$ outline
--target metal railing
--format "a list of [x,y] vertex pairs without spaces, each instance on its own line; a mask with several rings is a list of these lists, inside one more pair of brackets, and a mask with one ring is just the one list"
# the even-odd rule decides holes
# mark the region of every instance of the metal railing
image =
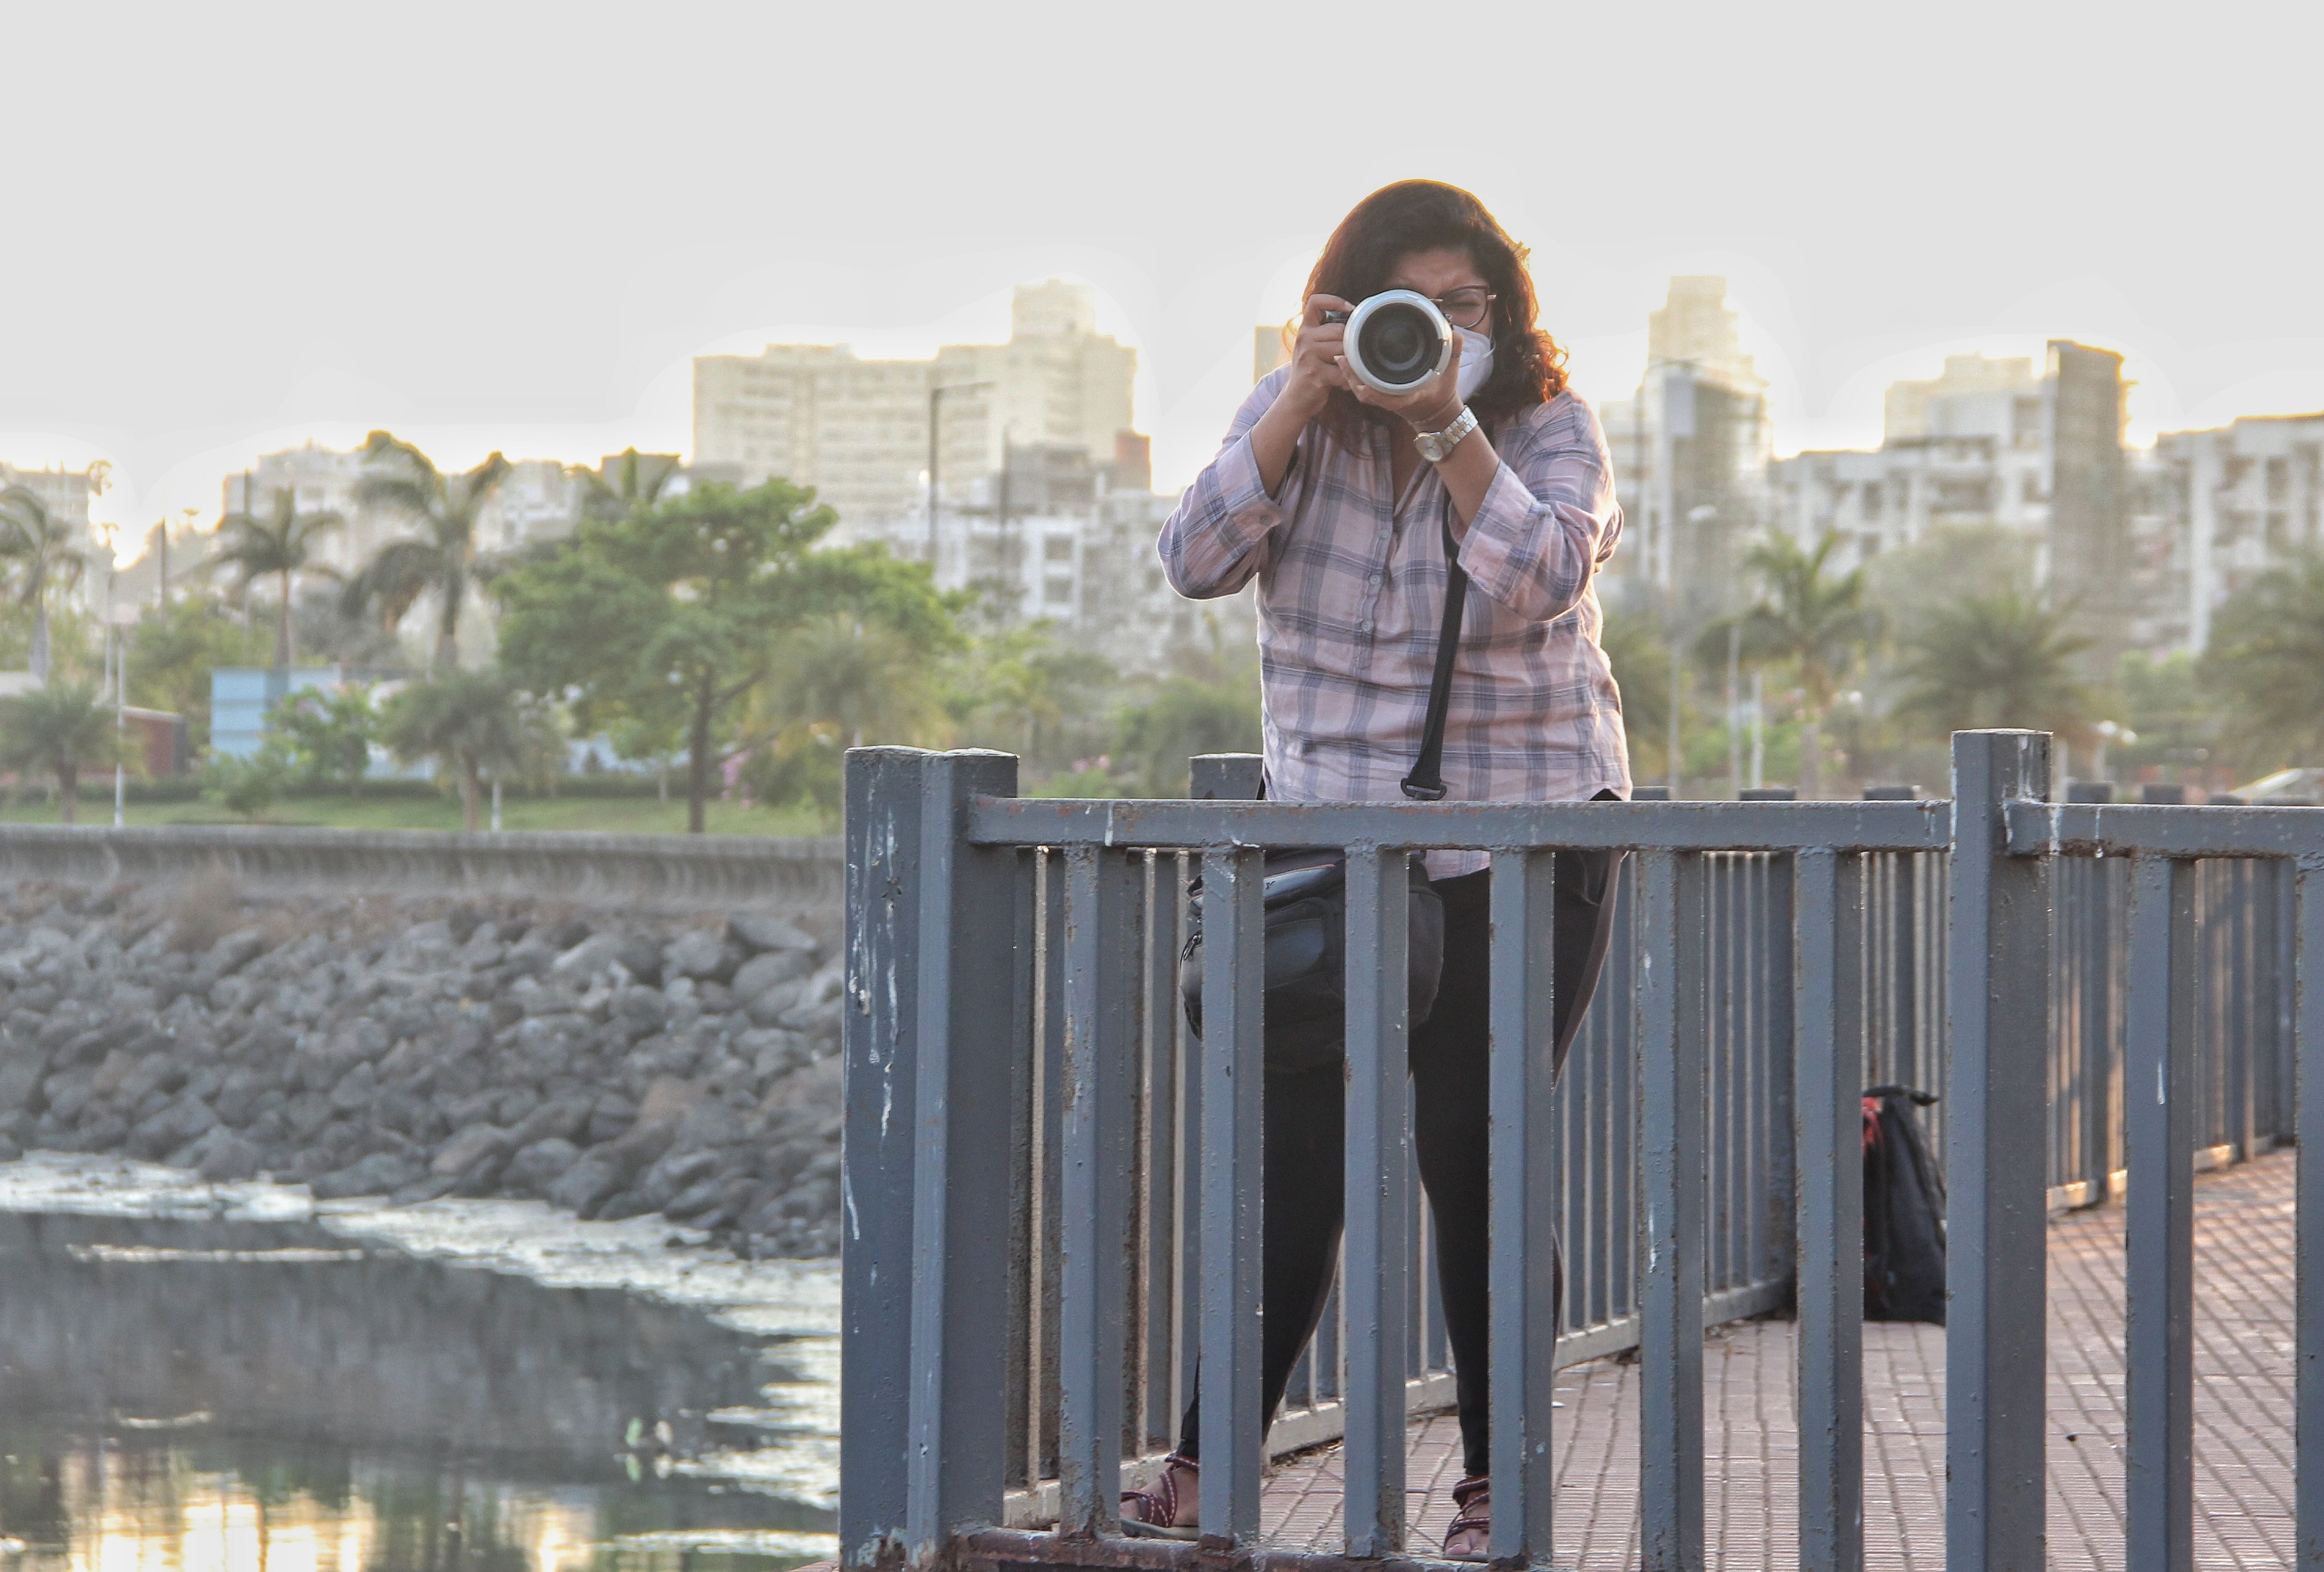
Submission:
[[[2048,812],[2026,734],[1964,734],[1956,769],[1976,803],[1965,862],[1949,802],[1334,805],[1018,801],[1007,757],[862,750],[850,760],[846,1387],[841,1532],[849,1562],[935,1555],[973,1529],[1056,1521],[1062,1531],[987,1548],[1002,1558],[1098,1563],[1117,1488],[1168,1446],[1201,1371],[1206,1538],[1247,1546],[1257,1533],[1257,1116],[1255,963],[1259,848],[1334,844],[1350,851],[1351,980],[1402,977],[1403,882],[1381,876],[1406,846],[1495,849],[1494,1339],[1493,1401],[1497,1556],[1537,1558],[1548,1547],[1549,1379],[1556,1365],[1634,1345],[1642,1355],[1646,1564],[1698,1565],[1702,1540],[1702,1329],[1710,1322],[1797,1305],[1803,1566],[1855,1566],[1860,1488],[1860,1087],[1881,1079],[1948,1089],[1954,1199],[1954,1565],[2030,1566],[2023,1542],[1991,1536],[1989,1492],[2030,1489],[2039,1532],[2039,1414],[1981,1401],[2027,1370],[2024,1318],[1992,1269],[2038,1270],[2043,1207],[2102,1199],[2123,1171],[2130,881],[2123,863],[1992,844],[2004,799]],[[1340,1293],[1268,1438],[1274,1450],[1344,1437],[1350,1556],[1392,1554],[1400,1545],[1405,1415],[1451,1395],[1404,1094],[1400,985],[1351,996],[1347,1251]],[[2208,1098],[2189,1113],[2189,1144],[2225,1161],[2290,1133],[2293,887],[2278,865],[2190,865],[2187,1063]],[[1554,1096],[1498,1044],[1536,1037],[1548,983],[1539,935],[1551,847],[1628,847],[1608,971]],[[1187,876],[1198,861],[1222,909],[1210,919],[1206,996],[1224,1002],[1207,1056],[1182,1027],[1175,979]],[[2106,809],[2212,816],[2324,842],[2302,810]],[[1565,1336],[1546,1345],[1547,1223],[1565,1240]],[[1223,760],[1197,786],[1213,799],[1238,796]],[[2039,938],[2015,876],[2039,868]],[[2041,1391],[2038,1308],[2029,1364]]]

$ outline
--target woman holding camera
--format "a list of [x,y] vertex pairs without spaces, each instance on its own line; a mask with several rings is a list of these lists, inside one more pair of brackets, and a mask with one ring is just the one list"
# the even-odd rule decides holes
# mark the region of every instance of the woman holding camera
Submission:
[[[1162,531],[1158,550],[1173,587],[1193,598],[1225,596],[1258,580],[1267,792],[1278,800],[1394,800],[1420,749],[1448,579],[1446,525],[1469,587],[1446,713],[1441,773],[1452,799],[1546,801],[1626,797],[1629,787],[1619,697],[1602,649],[1593,579],[1621,529],[1606,447],[1594,411],[1566,387],[1562,352],[1540,328],[1524,254],[1471,194],[1417,180],[1374,192],[1341,222],[1314,271],[1288,363],[1263,378]],[[1434,852],[1426,863],[1444,911],[1444,960],[1434,1010],[1409,1037],[1418,1164],[1435,1224],[1441,1292],[1455,1367],[1465,1474],[1443,1543],[1449,1557],[1484,1559],[1488,1537],[1488,877],[1485,853]],[[1268,1077],[1264,1091],[1262,1410],[1270,1420],[1327,1300],[1342,1223],[1343,1070],[1329,1067]],[[1561,852],[1555,859],[1554,1040],[1537,1049],[1561,1066],[1607,953],[1614,855]],[[1457,336],[1451,362],[1410,393],[1381,393],[1349,369],[1346,316],[1366,297],[1400,288],[1430,298]],[[1130,1531],[1194,1538],[1199,1490],[1197,1413],[1189,1408],[1176,1452],[1153,1490],[1125,1493],[1121,1515]]]

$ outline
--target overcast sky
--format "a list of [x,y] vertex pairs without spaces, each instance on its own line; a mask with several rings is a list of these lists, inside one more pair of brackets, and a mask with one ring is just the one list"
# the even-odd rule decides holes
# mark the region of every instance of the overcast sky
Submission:
[[1251,326],[1286,316],[1320,240],[1357,198],[1388,180],[1423,174],[1470,186],[1532,247],[1546,319],[1591,397],[1626,392],[1643,365],[1645,318],[1673,273],[1724,273],[1775,398],[1778,448],[1877,443],[1881,388],[1967,347],[2034,354],[2046,336],[2076,337],[2128,355],[2135,433],[2324,405],[2324,137],[2316,120],[2324,11],[2313,5],[1561,6],[493,5],[101,7],[0,0],[8,60],[0,134],[0,459],[115,466],[100,513],[142,529],[166,510],[217,507],[220,476],[265,449],[388,427],[457,466],[490,451],[572,459],[688,445],[688,357],[786,338],[836,339],[890,355],[1004,335],[1010,283],[1063,274],[1097,286],[1105,324],[1140,349],[1139,422],[1154,433],[1157,485],[1184,484],[1248,386]]

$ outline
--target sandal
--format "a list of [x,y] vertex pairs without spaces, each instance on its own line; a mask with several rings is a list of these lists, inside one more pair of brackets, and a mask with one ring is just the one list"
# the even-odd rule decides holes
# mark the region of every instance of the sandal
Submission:
[[1120,1497],[1120,1518],[1123,1530],[1129,1536],[1158,1538],[1189,1541],[1198,1540],[1200,1531],[1197,1522],[1179,1522],[1181,1502],[1178,1484],[1179,1469],[1199,1477],[1199,1463],[1173,1451],[1165,1460],[1153,1489],[1123,1491]]
[[[1465,1478],[1453,1487],[1452,1492],[1457,1512],[1445,1530],[1443,1542],[1446,1559],[1468,1562],[1489,1561],[1490,1503],[1489,1476],[1480,1475]],[[1468,1531],[1486,1535],[1486,1545],[1476,1551],[1455,1551],[1451,1548],[1453,1540]]]

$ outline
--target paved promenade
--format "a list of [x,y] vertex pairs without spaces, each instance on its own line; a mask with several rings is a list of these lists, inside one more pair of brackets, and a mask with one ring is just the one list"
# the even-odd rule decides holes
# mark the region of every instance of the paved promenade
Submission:
[[[2294,1154],[2287,1151],[2199,1178],[2196,1194],[2196,1560],[2202,1568],[2282,1568],[2292,1560]],[[2052,1226],[2049,1343],[2049,1566],[2061,1569],[2123,1566],[2124,1411],[2122,1211],[2119,1203],[2063,1217]],[[1760,1321],[1714,1333],[1706,1353],[1706,1536],[1716,1565],[1727,1569],[1796,1567],[1796,1433],[1791,1390],[1793,1326]],[[1943,1331],[1933,1327],[1880,1325],[1865,1329],[1867,1566],[1935,1572],[1942,1566]],[[1556,1564],[1597,1571],[1637,1566],[1637,1411],[1635,1366],[1607,1360],[1571,1368],[1561,1375]],[[1264,1530],[1282,1549],[1341,1549],[1339,1453],[1334,1447],[1286,1464],[1266,1485]],[[1417,1421],[1409,1471],[1414,1551],[1434,1554],[1460,1474],[1457,1428],[1450,1413]]]

